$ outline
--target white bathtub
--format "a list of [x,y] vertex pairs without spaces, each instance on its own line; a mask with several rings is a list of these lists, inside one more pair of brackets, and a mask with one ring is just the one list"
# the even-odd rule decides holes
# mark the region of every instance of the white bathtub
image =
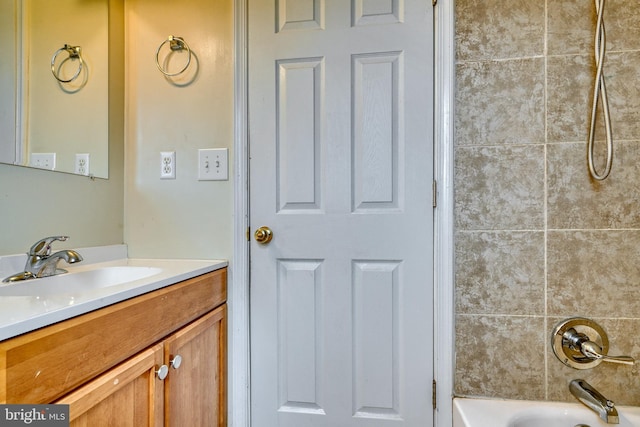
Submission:
[[608,424],[601,420],[598,415],[579,403],[543,402],[527,401],[455,398],[453,406],[453,427],[574,427],[580,425],[595,427],[640,427],[640,407],[617,407],[620,424]]

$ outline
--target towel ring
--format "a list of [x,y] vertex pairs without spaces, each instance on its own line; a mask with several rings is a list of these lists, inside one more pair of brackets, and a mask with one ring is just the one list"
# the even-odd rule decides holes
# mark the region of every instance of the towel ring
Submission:
[[[189,67],[192,57],[192,53],[190,48],[183,38],[171,35],[161,43],[157,50],[155,60],[156,58],[156,64],[158,68],[165,76],[170,77],[176,76],[183,73]],[[166,43],[169,43],[169,46],[172,51],[179,51],[185,49],[188,54],[188,58],[186,63],[184,67],[180,70],[174,73],[170,73],[166,70],[160,65],[159,56],[160,52],[162,48]]]
[[[73,46],[66,44],[64,46],[56,51],[52,57],[51,62],[51,70],[53,75],[59,82],[64,83],[69,83],[75,80],[80,74],[83,68],[84,62],[81,55],[81,46]],[[55,67],[56,60],[59,54],[64,51],[65,51],[69,54],[68,58],[64,59],[63,62],[69,59],[73,59],[77,58],[79,61],[78,68],[74,75],[69,79],[64,79],[59,76],[58,72],[56,72]]]

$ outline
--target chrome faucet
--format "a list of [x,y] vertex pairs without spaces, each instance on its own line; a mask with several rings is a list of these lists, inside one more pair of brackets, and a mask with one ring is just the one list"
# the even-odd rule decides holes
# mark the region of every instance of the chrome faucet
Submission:
[[50,236],[42,239],[33,244],[27,254],[28,256],[25,266],[24,271],[6,278],[2,282],[12,282],[34,278],[38,278],[51,276],[68,272],[58,267],[58,263],[63,260],[70,264],[82,261],[83,259],[79,253],[73,250],[62,250],[51,254],[51,246],[54,241],[66,241],[69,236]]
[[572,395],[578,399],[582,403],[589,408],[597,413],[604,422],[611,424],[619,424],[619,417],[613,401],[607,399],[588,383],[584,380],[580,379],[570,381],[569,388]]
[[561,321],[554,329],[552,336],[552,348],[554,353],[561,362],[570,367],[577,369],[587,369],[594,368],[602,362],[630,365],[635,365],[635,358],[628,356],[608,356],[609,344],[608,336],[602,327],[592,320],[579,317],[575,317]]

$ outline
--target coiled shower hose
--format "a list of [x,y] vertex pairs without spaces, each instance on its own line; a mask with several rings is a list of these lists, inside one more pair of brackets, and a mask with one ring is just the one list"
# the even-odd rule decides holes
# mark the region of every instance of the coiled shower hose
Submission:
[[[605,4],[605,0],[595,0],[597,16],[595,43],[595,62],[597,70],[594,82],[593,100],[592,107],[590,129],[588,143],[588,165],[591,176],[596,180],[600,181],[606,179],[611,171],[613,156],[613,142],[610,115],[603,68],[606,50],[606,39],[603,16]],[[601,174],[597,172],[594,163],[594,144],[596,121],[598,98],[601,97],[606,135],[607,157],[605,169]]]

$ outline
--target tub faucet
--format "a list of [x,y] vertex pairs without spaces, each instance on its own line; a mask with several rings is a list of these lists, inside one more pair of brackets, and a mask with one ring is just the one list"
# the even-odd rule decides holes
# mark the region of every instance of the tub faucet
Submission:
[[47,277],[67,272],[64,269],[58,268],[58,263],[63,260],[70,264],[82,261],[83,259],[79,253],[73,250],[62,250],[51,254],[51,246],[54,241],[66,241],[69,236],[50,236],[42,239],[33,244],[27,254],[28,257],[25,265],[24,272],[18,273],[4,279],[3,282],[12,282],[35,278]]
[[571,394],[587,407],[599,414],[600,418],[607,423],[612,424],[619,424],[619,417],[613,401],[607,399],[588,383],[584,380],[581,379],[571,380],[569,387]]

